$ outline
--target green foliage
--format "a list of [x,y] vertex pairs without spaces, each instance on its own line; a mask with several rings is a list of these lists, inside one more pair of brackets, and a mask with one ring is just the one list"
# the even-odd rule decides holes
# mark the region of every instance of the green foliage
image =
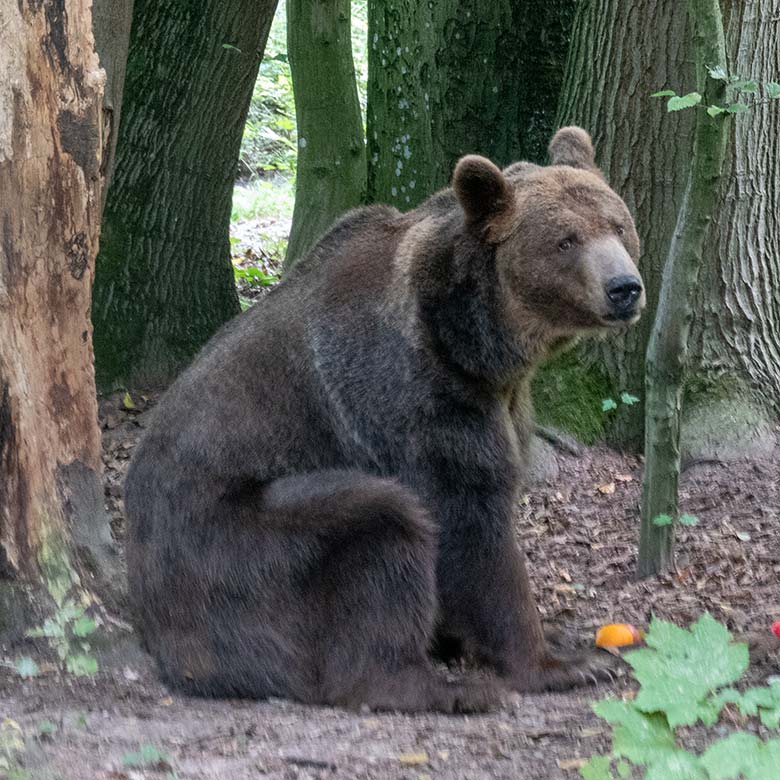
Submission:
[[21,728],[17,722],[9,718],[4,718],[0,727],[0,776],[6,780],[22,780],[29,775],[18,765],[19,758],[25,749],[24,735]]
[[[636,396],[624,391],[620,395],[619,400],[624,405],[631,406],[639,403],[640,399]],[[618,404],[613,398],[607,398],[602,400],[601,405],[602,412],[607,412],[615,410],[618,408]]]
[[261,217],[291,218],[294,204],[294,189],[290,180],[279,177],[271,179],[257,179],[246,185],[236,185],[233,190],[233,194],[231,218],[232,222],[254,219]]
[[124,767],[132,769],[149,769],[168,772],[170,777],[173,775],[171,761],[168,755],[151,743],[146,743],[141,745],[137,751],[129,752],[124,755],[122,759],[122,763]]
[[780,764],[780,739],[762,740],[746,731],[733,733],[712,743],[700,754],[686,750],[676,729],[700,723],[708,727],[716,724],[724,707],[737,707],[744,717],[758,717],[765,728],[776,729],[780,726],[780,680],[764,687],[749,688],[743,693],[728,685],[737,681],[749,667],[747,645],[734,643],[726,628],[706,614],[687,630],[654,618],[646,637],[647,647],[627,653],[625,657],[641,687],[634,701],[604,700],[593,705],[595,713],[613,726],[611,754],[594,756],[580,770],[583,780],[611,780],[630,777],[635,770],[644,769],[643,780],[769,780],[777,777]]
[[19,658],[15,663],[14,667],[18,675],[24,678],[30,678],[38,676],[40,672],[39,667],[33,659],[27,656]]
[[[52,617],[47,619],[42,626],[27,631],[26,635],[32,638],[45,638],[57,657],[60,673],[66,672],[78,676],[94,676],[98,670],[97,660],[91,655],[91,647],[85,639],[95,632],[97,625],[96,621],[85,614],[85,607],[67,599],[57,610]],[[37,666],[30,658],[20,658],[16,664],[17,672],[23,676],[35,676],[38,672]]]
[[[722,66],[707,69],[709,76],[714,80],[726,82],[731,94],[740,93],[747,95],[755,95],[760,91],[761,85],[758,81],[751,79],[741,79],[728,75]],[[667,112],[673,112],[689,108],[700,106],[703,99],[701,94],[697,92],[692,92],[682,96],[678,95],[674,90],[666,89],[651,94],[651,97],[662,98],[668,98],[667,107]],[[735,100],[723,105],[710,105],[706,107],[707,114],[713,118],[723,114],[740,114],[750,110],[751,105],[739,100]],[[763,83],[765,99],[753,101],[753,106],[780,98],[780,83],[773,81]]]
[[[653,518],[653,525],[660,527],[669,526],[674,523],[674,518],[667,514],[660,514]],[[693,526],[698,524],[698,518],[689,514],[682,514],[677,519],[677,523],[687,526]]]

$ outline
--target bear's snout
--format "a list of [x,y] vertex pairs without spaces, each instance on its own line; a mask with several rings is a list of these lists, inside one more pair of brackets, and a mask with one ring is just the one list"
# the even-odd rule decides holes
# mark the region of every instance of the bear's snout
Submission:
[[641,280],[637,276],[625,274],[613,277],[605,284],[606,295],[611,304],[614,314],[618,319],[625,320],[630,319],[637,314],[637,304],[642,296],[643,288]]

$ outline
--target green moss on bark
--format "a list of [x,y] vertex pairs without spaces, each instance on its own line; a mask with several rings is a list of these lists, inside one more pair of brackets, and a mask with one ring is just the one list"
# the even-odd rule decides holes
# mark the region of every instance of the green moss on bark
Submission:
[[[536,416],[539,423],[567,431],[584,443],[591,444],[603,438],[608,419],[602,408],[602,400],[614,396],[606,371],[594,364],[583,364],[579,350],[574,349],[562,353],[551,359],[539,372],[533,382],[532,393]],[[620,414],[619,409],[609,414]]]

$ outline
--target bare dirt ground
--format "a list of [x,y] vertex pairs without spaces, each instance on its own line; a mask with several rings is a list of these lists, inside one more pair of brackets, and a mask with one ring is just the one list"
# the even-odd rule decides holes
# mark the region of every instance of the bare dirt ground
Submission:
[[[629,679],[563,694],[512,697],[492,715],[476,716],[358,714],[279,701],[261,702],[195,700],[171,694],[156,680],[151,662],[136,646],[130,628],[119,619],[105,623],[113,637],[111,649],[101,653],[101,671],[94,680],[59,682],[53,673],[23,682],[10,670],[0,672],[0,713],[16,720],[28,739],[21,760],[29,778],[36,780],[131,780],[158,778],[241,780],[249,779],[358,778],[369,780],[469,780],[488,777],[521,780],[573,780],[583,759],[609,746],[609,729],[589,711],[592,701],[631,689]],[[527,550],[530,571],[546,623],[565,637],[591,642],[596,627],[612,620],[646,626],[652,613],[685,625],[707,610],[739,635],[755,634],[771,643],[757,654],[751,675],[758,681],[780,672],[780,642],[772,646],[768,626],[780,617],[780,459],[732,464],[704,463],[687,470],[682,481],[682,510],[699,517],[699,525],[680,530],[677,573],[659,579],[634,582],[641,461],[603,449],[587,449],[578,456],[555,451],[552,473],[519,501],[516,529]],[[101,401],[106,469],[106,500],[117,538],[122,539],[121,485],[127,462],[148,415],[144,398],[134,397],[135,410],[126,409],[119,394]],[[35,737],[47,719],[56,727],[50,736]],[[145,766],[137,754],[144,746],[149,752]]]

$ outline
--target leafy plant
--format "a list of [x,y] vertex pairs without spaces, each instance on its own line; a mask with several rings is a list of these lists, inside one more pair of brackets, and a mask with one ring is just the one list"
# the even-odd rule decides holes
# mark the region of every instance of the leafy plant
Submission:
[[146,769],[153,769],[169,773],[169,776],[176,776],[173,772],[171,761],[167,754],[151,743],[145,743],[141,745],[137,751],[129,752],[124,755],[122,759],[123,766],[127,768]]
[[[728,90],[727,95],[729,99],[722,105],[713,104],[706,107],[707,113],[712,117],[724,114],[737,114],[746,112],[753,106],[763,104],[780,98],[780,83],[773,81],[760,83],[751,79],[742,79],[728,75],[722,67],[708,68],[709,76],[714,80],[725,82]],[[651,97],[668,98],[667,107],[668,113],[703,105],[703,96],[698,92],[691,92],[684,95],[679,95],[673,90],[662,90],[652,94]],[[750,103],[744,102],[743,95],[758,95],[763,87],[764,99],[755,99]]]
[[611,754],[592,757],[580,771],[584,780],[611,780],[635,776],[637,770],[644,769],[643,780],[776,780],[780,763],[780,738],[763,740],[748,732],[736,732],[713,742],[701,753],[689,752],[682,743],[678,729],[700,723],[708,727],[716,725],[725,706],[738,709],[743,717],[757,717],[766,728],[777,729],[780,725],[780,681],[741,692],[730,686],[744,674],[749,662],[747,645],[733,642],[727,629],[707,613],[687,630],[654,618],[646,637],[647,647],[626,654],[625,658],[640,685],[639,693],[632,701],[606,700],[594,704],[595,713],[613,726]]
[[[639,398],[625,391],[620,394],[619,401],[624,405],[631,406],[640,402]],[[612,411],[618,408],[618,403],[612,398],[602,399],[602,411],[606,413],[607,412]]]
[[[97,628],[96,621],[85,614],[85,608],[71,600],[66,600],[57,610],[52,617],[47,619],[42,626],[27,631],[26,636],[33,638],[45,638],[56,655],[60,673],[68,673],[77,676],[92,676],[98,672],[98,662],[91,654],[91,646],[86,640]],[[37,664],[30,657],[24,657],[17,660],[16,669],[19,674],[26,677],[36,676],[39,672]]]
[[[658,514],[653,520],[653,524],[658,527],[669,526],[674,523],[674,519],[669,514]],[[698,524],[698,518],[689,514],[682,514],[677,518],[677,522],[682,525],[689,526],[693,526]]]

